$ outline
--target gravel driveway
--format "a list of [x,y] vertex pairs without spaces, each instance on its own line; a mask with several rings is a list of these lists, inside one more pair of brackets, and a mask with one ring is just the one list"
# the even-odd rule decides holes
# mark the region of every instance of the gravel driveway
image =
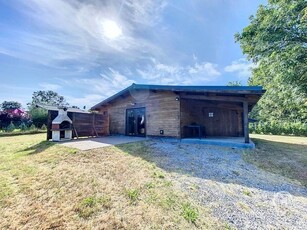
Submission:
[[299,184],[284,177],[260,170],[254,166],[243,161],[240,151],[227,148],[213,146],[181,144],[158,141],[150,141],[145,143],[152,152],[146,155],[146,159],[152,161],[159,167],[170,173],[170,178],[176,186],[180,187],[184,191],[196,201],[211,209],[213,215],[227,222],[231,228],[244,229],[306,229],[307,223],[307,189]]

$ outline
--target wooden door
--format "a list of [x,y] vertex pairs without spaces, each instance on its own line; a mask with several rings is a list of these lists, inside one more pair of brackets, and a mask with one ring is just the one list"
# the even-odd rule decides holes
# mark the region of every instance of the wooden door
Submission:
[[203,108],[203,112],[204,122],[206,132],[206,136],[238,136],[239,134],[238,115],[237,111],[229,109],[216,108],[212,107],[213,108]]

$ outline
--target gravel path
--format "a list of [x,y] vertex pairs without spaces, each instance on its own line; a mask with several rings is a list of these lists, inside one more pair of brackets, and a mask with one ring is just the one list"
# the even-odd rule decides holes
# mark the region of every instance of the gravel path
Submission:
[[146,157],[155,162],[157,166],[171,173],[170,178],[174,184],[190,195],[196,201],[211,209],[213,215],[229,223],[229,227],[240,229],[306,229],[307,223],[307,188],[284,177],[260,170],[254,166],[243,161],[239,150],[234,150],[226,148],[211,146],[182,144],[159,141],[152,141],[146,143],[151,151]]

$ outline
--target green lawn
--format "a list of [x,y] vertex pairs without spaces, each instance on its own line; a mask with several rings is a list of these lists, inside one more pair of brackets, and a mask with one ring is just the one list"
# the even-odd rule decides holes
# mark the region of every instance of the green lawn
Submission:
[[[224,225],[211,216],[208,210],[194,203],[167,179],[168,174],[154,165],[140,158],[126,153],[124,144],[120,149],[116,147],[102,148],[89,151],[80,151],[60,146],[51,142],[44,141],[46,134],[36,134],[10,137],[0,137],[0,229],[46,229],[53,228],[66,229],[72,227],[76,229],[91,229],[95,228],[104,229],[179,229],[194,229],[198,228],[213,229]],[[142,143],[129,144],[129,149],[139,153],[147,151]]]
[[282,175],[291,179],[299,181],[302,185],[307,186],[307,137],[282,136],[272,135],[258,135],[254,134],[250,136],[256,145],[256,150],[246,151],[244,155],[244,159],[248,162],[254,164],[260,168],[264,170]]
[[[90,229],[94,228],[107,229],[197,229],[223,229],[228,224],[222,223],[210,215],[210,210],[195,203],[168,179],[169,174],[151,163],[139,157],[143,153],[149,151],[142,142],[114,147],[103,148],[87,151],[80,151],[45,141],[45,134],[28,135],[5,137],[0,137],[0,229],[42,229],[55,228],[64,229],[73,227],[79,229]],[[281,174],[302,183],[306,186],[306,167],[307,163],[306,138],[268,136],[262,135],[251,135],[258,148],[244,153],[244,159],[267,171]]]

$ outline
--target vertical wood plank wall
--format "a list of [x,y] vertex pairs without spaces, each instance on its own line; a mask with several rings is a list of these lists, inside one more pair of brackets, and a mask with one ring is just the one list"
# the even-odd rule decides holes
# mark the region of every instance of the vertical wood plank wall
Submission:
[[[105,106],[100,109],[100,113],[103,113],[103,111],[108,111],[109,115],[109,124],[110,134],[120,134],[124,135],[126,127],[126,109],[131,108],[138,108],[145,107],[146,111],[146,135],[151,136],[155,136],[180,137],[180,102],[176,100],[176,94],[172,92],[155,92],[146,90],[144,91],[138,91],[130,92],[130,95],[125,97],[120,98],[109,105]],[[160,134],[160,130],[164,131],[163,135]]]
[[[206,134],[208,136],[243,136],[242,119],[242,105],[240,106],[239,104],[227,102],[223,102],[199,100],[191,100],[181,99],[181,134],[184,135],[183,131],[183,127],[187,125],[194,123],[205,126]],[[209,112],[213,112],[213,117],[208,116]]]

